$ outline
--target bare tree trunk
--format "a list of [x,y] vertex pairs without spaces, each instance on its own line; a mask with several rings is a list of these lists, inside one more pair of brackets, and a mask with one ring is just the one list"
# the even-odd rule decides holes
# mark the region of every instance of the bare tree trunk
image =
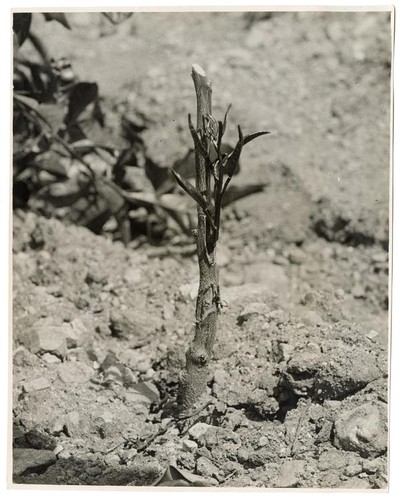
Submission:
[[[211,359],[217,324],[217,318],[219,310],[218,271],[215,260],[215,241],[210,236],[212,230],[203,209],[198,205],[197,210],[198,218],[197,241],[197,250],[199,265],[200,279],[196,307],[195,336],[186,354],[186,369],[181,380],[181,405],[184,412],[190,409],[205,391],[207,387],[207,382],[209,375],[209,363]],[[197,130],[204,130],[204,117],[211,114],[211,84],[202,68],[194,64],[191,70],[195,88],[197,101]],[[207,199],[210,195],[210,169],[206,168],[205,159],[196,150],[196,189]],[[209,209],[214,219],[214,209],[211,205]],[[209,144],[204,144],[208,150]]]

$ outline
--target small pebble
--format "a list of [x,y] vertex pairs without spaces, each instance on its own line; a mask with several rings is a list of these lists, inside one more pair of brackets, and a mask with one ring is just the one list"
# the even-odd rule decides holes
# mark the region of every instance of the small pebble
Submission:
[[50,388],[50,383],[46,378],[42,377],[35,379],[25,383],[23,386],[24,391],[28,393],[42,390]]
[[184,452],[185,451],[189,451],[191,452],[197,449],[198,447],[197,443],[195,441],[189,440],[183,440],[182,444]]

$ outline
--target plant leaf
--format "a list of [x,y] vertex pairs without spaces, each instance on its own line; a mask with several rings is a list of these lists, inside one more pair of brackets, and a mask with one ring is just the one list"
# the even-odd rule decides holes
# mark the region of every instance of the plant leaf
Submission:
[[76,120],[86,107],[97,99],[98,95],[98,86],[96,83],[88,82],[80,82],[75,85],[71,91],[69,96],[69,100],[68,111],[65,119],[65,123],[69,124],[76,121]]
[[270,134],[270,132],[268,131],[259,131],[248,135],[244,137],[243,141],[243,145],[244,145],[255,139],[260,136],[268,134]]
[[201,194],[194,186],[179,174],[173,169],[172,168],[172,172],[177,182],[184,191],[190,196],[206,211],[207,207],[206,201]]
[[226,172],[229,179],[233,176],[239,160],[244,142],[241,127],[238,125],[239,138],[233,152],[229,155],[226,166]]
[[236,201],[243,198],[262,191],[269,184],[265,183],[258,183],[260,184],[236,185],[231,185],[227,188],[222,197],[221,204],[223,208]]
[[224,135],[226,128],[228,114],[230,110],[232,105],[230,103],[226,111],[223,122],[222,135]]
[[58,22],[68,29],[71,30],[71,28],[70,24],[69,24],[65,14],[61,12],[57,12],[53,13],[43,13],[44,16],[46,21],[48,22],[53,20]]
[[63,125],[64,116],[64,112],[63,108],[59,104],[49,103],[42,103],[38,106],[37,110],[41,115],[47,122],[51,127],[54,132],[57,132]]
[[211,163],[209,157],[208,153],[206,149],[202,143],[195,129],[191,120],[191,116],[189,113],[188,118],[188,123],[191,135],[193,139],[195,150],[200,153],[202,157],[206,160],[207,163]]
[[184,470],[180,470],[176,467],[170,464],[165,471],[151,486],[162,486],[168,487],[173,486],[201,486],[203,487],[208,486],[212,486],[211,481],[199,476]]
[[29,35],[32,18],[32,13],[14,13],[13,18],[13,37],[16,42],[17,47],[21,47],[21,46]]
[[13,97],[15,101],[20,103],[27,107],[36,111],[37,111],[39,104],[35,99],[19,94],[15,92],[14,91]]

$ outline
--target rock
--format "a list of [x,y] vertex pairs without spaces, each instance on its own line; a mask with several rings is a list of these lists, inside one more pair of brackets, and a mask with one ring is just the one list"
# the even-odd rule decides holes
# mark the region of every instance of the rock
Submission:
[[93,371],[91,367],[81,362],[68,361],[59,365],[57,369],[58,376],[61,381],[67,386],[79,384],[83,384],[89,380],[93,373]]
[[183,450],[186,451],[192,452],[196,450],[198,447],[197,443],[194,441],[186,439],[187,440],[183,440],[182,444],[183,446]]
[[85,280],[88,285],[90,285],[94,283],[96,284],[105,285],[108,283],[108,278],[106,272],[105,272],[99,267],[93,267],[93,268],[89,270],[86,276]]
[[325,451],[320,455],[317,466],[319,470],[323,471],[335,469],[344,469],[347,463],[347,459],[346,454],[336,449]]
[[61,363],[61,359],[56,356],[47,352],[42,355],[42,360],[46,362],[48,364],[54,364]]
[[136,267],[135,268],[131,268],[127,270],[124,274],[123,279],[126,283],[133,285],[138,284],[142,282],[142,273],[140,268]]
[[28,382],[24,383],[23,387],[24,391],[28,393],[43,390],[49,388],[51,385],[49,381],[44,377],[40,377],[35,379]]
[[339,414],[335,420],[334,427],[334,444],[339,448],[349,451],[355,451],[364,457],[375,457],[380,454],[384,453],[387,449],[387,405],[378,403],[367,403],[350,410],[345,411]]
[[28,448],[14,448],[13,451],[13,474],[18,476],[22,474],[27,471],[34,471],[39,468],[41,469],[48,466],[53,465],[56,461],[56,456],[53,451],[45,450],[40,450]]
[[197,473],[204,477],[211,477],[217,479],[221,478],[220,477],[219,470],[208,458],[204,457],[200,457],[197,461],[196,465],[196,469]]
[[248,321],[251,317],[256,316],[261,316],[269,314],[270,309],[267,304],[260,302],[252,302],[244,307],[241,312],[237,318],[237,324],[242,325],[246,321]]
[[260,376],[257,382],[257,387],[264,390],[264,392],[265,390],[267,395],[272,396],[274,395],[274,391],[276,388],[278,384],[279,380],[279,375],[274,375],[271,369],[266,369]]
[[189,429],[188,434],[195,440],[199,440],[199,438],[205,434],[208,430],[213,428],[214,427],[210,425],[202,422],[198,422],[193,426]]
[[378,332],[374,330],[370,330],[366,335],[367,338],[372,341],[380,334]]
[[299,248],[293,248],[288,252],[288,256],[289,260],[292,264],[300,265],[304,263],[305,261],[306,255],[305,257],[305,252]]
[[328,471],[320,476],[320,483],[321,487],[326,488],[333,488],[337,486],[340,481],[339,471]]
[[274,486],[278,488],[290,488],[299,486],[302,473],[303,473],[306,462],[302,460],[291,460],[286,462],[282,465],[276,478],[274,482]]
[[365,288],[360,285],[356,285],[352,288],[351,293],[355,298],[365,298],[366,296]]
[[240,447],[237,451],[237,457],[239,462],[241,463],[245,463],[248,461],[249,457],[249,453],[246,447]]
[[386,464],[382,457],[381,459],[380,457],[372,460],[365,460],[362,465],[361,470],[362,471],[367,473],[368,474],[374,474],[378,472],[379,471],[383,472],[386,466]]
[[348,477],[352,477],[356,476],[362,472],[362,466],[360,465],[348,465],[344,470],[344,474]]
[[160,396],[158,391],[155,385],[149,382],[141,382],[136,384],[133,384],[129,391],[125,395],[125,400],[130,403],[141,403],[147,405],[154,403],[158,403],[160,400]]
[[69,436],[73,436],[78,434],[81,429],[82,425],[80,416],[79,412],[74,410],[68,413],[65,418],[64,421],[63,429],[67,429],[66,430]]
[[281,255],[276,255],[273,259],[273,263],[280,266],[284,266],[288,265],[289,262],[287,258]]
[[363,388],[373,380],[380,378],[382,372],[376,354],[363,347],[348,345],[344,341],[338,340],[334,341],[326,341],[324,353],[317,344],[310,342],[294,351],[283,374],[283,381],[298,395],[306,395],[314,392],[324,399],[340,399]]
[[23,440],[18,440],[19,446],[26,448],[33,448],[39,450],[48,450],[52,451],[55,449],[57,442],[49,433],[44,431],[39,428],[35,427],[25,432],[23,436]]
[[14,366],[20,366],[31,367],[39,365],[37,356],[28,351],[24,346],[20,345],[14,352],[13,358],[13,362]]
[[110,328],[113,336],[122,339],[129,340],[135,343],[136,348],[149,342],[149,336],[153,334],[160,325],[160,323],[154,315],[150,317],[142,308],[122,310],[119,308],[112,311],[110,317]]
[[301,320],[304,325],[309,326],[320,326],[323,322],[322,318],[314,311],[307,311],[301,316]]
[[263,436],[259,439],[258,446],[261,447],[268,445],[270,441],[269,440],[266,436]]
[[21,334],[18,340],[30,351],[34,354],[48,352],[62,359],[65,358],[66,352],[67,350],[66,337],[70,330],[70,326],[56,325],[36,326],[42,322],[38,322],[33,325],[31,330],[27,330]]
[[279,409],[279,404],[277,400],[273,397],[268,397],[265,390],[259,389],[254,389],[248,397],[247,403],[263,418],[267,418],[275,414]]
[[86,336],[87,336],[88,330],[82,321],[78,317],[70,323],[70,329],[66,333],[66,338],[67,348],[70,349],[76,348],[82,345]]
[[285,362],[289,361],[294,350],[294,346],[284,342],[277,341],[273,341],[272,344],[271,356],[271,360],[277,363]]
[[367,480],[361,479],[357,477],[353,477],[341,483],[341,488],[352,489],[369,489],[371,488],[370,484]]
[[385,252],[381,252],[377,253],[376,252],[373,256],[372,254],[371,261],[374,263],[386,263],[388,260],[388,254]]
[[214,384],[221,386],[227,386],[229,381],[230,381],[231,375],[226,371],[228,370],[220,369],[216,369],[213,376],[214,382]]

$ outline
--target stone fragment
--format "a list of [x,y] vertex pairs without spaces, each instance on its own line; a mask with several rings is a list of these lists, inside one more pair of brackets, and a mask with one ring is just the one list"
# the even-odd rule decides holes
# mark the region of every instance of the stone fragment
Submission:
[[69,430],[72,430],[73,427],[75,431],[78,429],[80,425],[80,414],[76,411],[72,411],[67,414],[66,419],[67,426]]
[[42,360],[46,362],[48,364],[54,364],[61,363],[61,359],[56,356],[47,352],[42,355]]
[[29,367],[38,366],[38,358],[23,346],[19,345],[14,352],[13,361],[14,366],[24,366]]
[[194,441],[186,439],[187,440],[183,440],[182,444],[183,446],[183,450],[186,451],[192,452],[196,450],[198,447],[197,443]]
[[51,386],[50,382],[44,377],[40,377],[27,382],[25,382],[23,386],[24,391],[28,393],[42,390],[47,389]]
[[149,405],[160,401],[160,395],[155,385],[149,382],[141,382],[132,385],[126,393],[124,397],[127,403],[135,404],[139,403],[143,405]]
[[307,311],[301,316],[301,320],[304,325],[309,326],[318,326],[322,325],[323,321],[321,317],[314,311]]
[[237,324],[242,325],[246,321],[248,321],[251,317],[267,315],[269,313],[270,309],[267,304],[260,302],[252,302],[244,307],[237,318]]
[[341,488],[352,489],[370,489],[371,487],[369,481],[365,480],[366,479],[361,479],[357,477],[353,477],[341,483]]
[[58,376],[61,381],[67,386],[85,383],[89,380],[93,373],[93,371],[91,367],[81,362],[68,361],[59,365],[57,369]]
[[365,460],[362,465],[362,470],[368,474],[374,474],[385,469],[385,461],[380,457],[379,457],[372,460]]
[[141,269],[137,267],[134,267],[129,269],[124,273],[123,280],[128,284],[134,285],[142,282],[142,274]]
[[290,488],[299,486],[302,473],[303,473],[306,462],[302,460],[291,460],[286,462],[282,465],[276,478],[274,482],[274,486],[278,488]]
[[246,447],[240,447],[237,451],[237,457],[239,462],[242,463],[246,463],[249,459],[249,453]]
[[14,448],[13,451],[13,471],[14,475],[20,475],[28,471],[34,471],[39,468],[43,468],[51,465],[56,462],[56,456],[53,451],[45,450],[40,450],[29,448]]
[[305,261],[305,252],[299,248],[294,248],[289,251],[288,255],[289,261],[293,264],[300,265],[304,263]]
[[349,451],[355,451],[364,457],[375,457],[383,453],[387,450],[387,405],[378,403],[367,403],[350,410],[344,411],[336,417],[334,427],[334,444],[339,448]]
[[278,375],[273,374],[272,369],[266,369],[260,376],[257,382],[257,387],[266,391],[267,395],[272,396],[274,395],[274,391],[278,384],[280,376]]
[[345,453],[338,450],[334,448],[330,450],[324,451],[320,456],[318,462],[318,469],[322,471],[330,470],[335,469],[345,469],[347,462],[347,458]]
[[211,477],[217,479],[220,477],[219,470],[208,458],[201,456],[197,461],[196,465],[196,469],[197,473],[204,477]]
[[67,348],[70,349],[76,348],[82,345],[84,340],[87,335],[88,331],[87,327],[84,324],[79,318],[75,318],[70,324],[70,329],[66,333],[66,338]]
[[67,347],[66,340],[66,336],[70,329],[70,326],[56,325],[35,326],[35,323],[32,328],[22,333],[19,338],[20,342],[30,351],[34,354],[48,352],[62,359],[65,358]]
[[123,310],[119,308],[113,310],[110,316],[110,327],[112,336],[122,339],[129,340],[134,343],[135,347],[147,344],[149,342],[149,338],[160,325],[160,321],[157,321],[157,318],[153,316],[149,316],[146,312],[141,309],[132,309]]
[[198,422],[193,426],[189,429],[188,434],[195,440],[199,440],[208,430],[213,428],[214,427],[210,425],[202,422]]
[[360,285],[356,285],[352,288],[351,292],[354,297],[359,299],[367,297],[366,296],[365,289]]
[[358,464],[356,465],[351,465],[347,466],[344,470],[344,474],[348,477],[352,477],[356,476],[362,472],[362,466]]

